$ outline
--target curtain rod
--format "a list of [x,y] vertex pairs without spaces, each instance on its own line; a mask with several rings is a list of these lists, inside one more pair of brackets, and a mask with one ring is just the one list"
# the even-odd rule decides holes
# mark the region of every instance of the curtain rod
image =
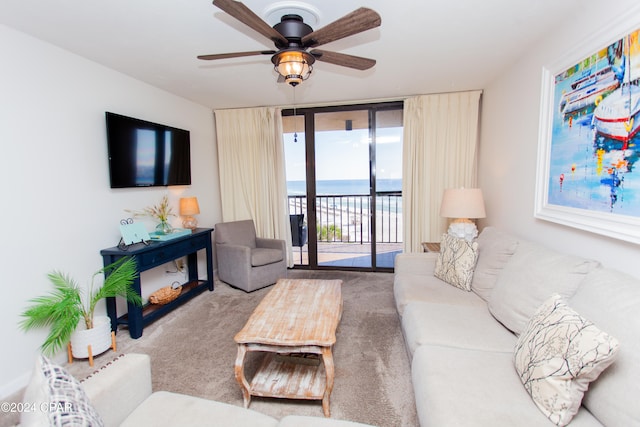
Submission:
[[[483,89],[473,89],[469,90],[450,91],[442,92],[437,92],[426,94],[417,94],[386,98],[379,98],[355,100],[333,102],[329,101],[320,103],[296,104],[296,108],[311,108],[333,106],[344,106],[362,104],[367,104],[402,101],[417,96],[444,94],[447,94],[465,92],[473,92],[478,91],[483,95]],[[292,104],[291,106],[286,105],[281,105],[277,108],[288,109],[294,108]]]
[[[471,92],[478,91],[483,95],[483,89],[472,89],[470,90],[465,90],[441,92],[437,92],[426,94],[416,94],[385,98],[377,98],[356,100],[340,101],[328,101],[319,103],[295,104],[296,109],[314,108],[332,106],[344,106],[362,104],[368,104],[403,101],[416,96],[431,95],[466,92]],[[220,110],[229,110],[251,108],[260,108],[271,107],[285,109],[292,109],[294,105],[268,105],[249,107],[223,108],[213,110],[213,111]]]

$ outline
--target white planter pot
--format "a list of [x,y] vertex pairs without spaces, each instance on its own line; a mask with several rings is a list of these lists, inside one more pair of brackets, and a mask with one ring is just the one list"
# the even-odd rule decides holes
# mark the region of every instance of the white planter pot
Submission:
[[92,356],[98,355],[110,348],[112,344],[111,331],[111,325],[109,317],[105,316],[94,316],[94,327],[87,330],[83,320],[80,321],[76,330],[71,337],[72,354],[74,358],[89,358],[88,347],[90,344]]

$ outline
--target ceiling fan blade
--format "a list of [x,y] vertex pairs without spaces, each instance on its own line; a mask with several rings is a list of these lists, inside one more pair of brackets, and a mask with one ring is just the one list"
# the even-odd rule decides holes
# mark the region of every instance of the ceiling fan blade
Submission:
[[376,63],[376,61],[372,59],[351,55],[329,51],[315,49],[310,52],[317,60],[334,64],[359,70],[366,70],[373,67]]
[[364,7],[356,10],[333,22],[307,35],[302,38],[302,44],[306,47],[318,46],[324,44],[349,36],[377,27],[381,25],[381,18],[379,14],[373,10]]
[[273,41],[286,45],[288,42],[285,37],[269,25],[241,2],[232,0],[213,0],[213,5],[214,5],[244,24]]
[[241,52],[218,54],[200,55],[196,58],[203,60],[212,60],[232,58],[249,56],[258,55],[272,55],[276,53],[275,51],[249,51],[247,52]]

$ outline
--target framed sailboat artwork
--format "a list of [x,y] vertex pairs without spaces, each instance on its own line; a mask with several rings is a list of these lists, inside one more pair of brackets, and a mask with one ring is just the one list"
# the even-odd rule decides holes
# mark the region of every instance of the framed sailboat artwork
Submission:
[[640,244],[640,24],[639,13],[630,13],[626,17],[601,31],[582,47],[574,50],[574,55],[543,69],[543,74],[535,210],[535,217],[619,239]]

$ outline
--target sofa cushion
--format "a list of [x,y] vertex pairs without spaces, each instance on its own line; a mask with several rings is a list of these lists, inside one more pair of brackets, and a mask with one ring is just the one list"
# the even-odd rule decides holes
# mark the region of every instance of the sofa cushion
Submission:
[[395,274],[394,279],[394,296],[398,313],[402,316],[406,305],[412,302],[427,302],[458,305],[486,307],[486,303],[474,293],[465,291],[449,285],[432,275],[406,274]]
[[191,396],[163,391],[154,393],[137,408],[131,414],[120,427],[136,427],[143,426],[166,427],[212,425],[246,427],[274,427],[278,425],[278,421],[271,417],[252,410],[224,403]]
[[471,290],[477,294],[485,300],[488,300],[497,280],[498,276],[501,272],[514,253],[518,245],[518,240],[506,233],[499,231],[493,227],[489,226],[484,228],[478,237],[478,257],[471,284]]
[[621,345],[615,362],[591,384],[583,399],[583,404],[605,425],[618,425],[623,426],[638,425],[640,418],[640,406],[638,402],[640,394],[640,364],[638,360],[640,353],[640,279],[628,275],[611,269],[604,268],[595,270],[588,275],[574,296],[569,302],[570,306],[604,330],[615,337]]
[[47,425],[56,426],[92,426],[99,427],[104,425],[102,418],[91,404],[80,382],[76,379],[63,368],[53,363],[43,355],[37,359],[35,368],[24,396],[24,403],[33,410],[21,412],[21,426],[43,426]]
[[427,253],[399,253],[394,259],[394,270],[395,274],[408,274],[429,276],[433,276],[436,258],[440,255],[436,252],[429,252]]
[[101,356],[102,365],[92,368],[91,373],[87,375],[87,364],[75,363],[68,366],[68,370],[77,377],[81,378],[81,383],[93,406],[103,419],[105,426],[119,426],[129,414],[147,398],[152,394],[152,387],[150,357],[146,354],[127,353],[129,354],[119,354],[116,358],[104,360],[106,356]]
[[[467,426],[484,427],[507,426],[528,427],[532,426],[549,427],[549,421],[537,408],[524,388],[513,368],[513,353],[484,351],[432,345],[423,345],[416,350],[412,364],[412,377],[418,417],[421,426]],[[572,422],[571,427],[602,426],[586,409],[582,408]]]
[[290,415],[283,417],[277,427],[365,427],[369,425],[355,422],[328,418],[305,416]]
[[575,256],[562,254],[530,242],[520,241],[516,251],[504,268],[497,281],[489,299],[488,304],[491,313],[502,323],[516,334],[520,334],[525,329],[527,322],[541,304],[556,292],[567,299],[573,295],[586,274],[599,266],[599,262]]
[[444,233],[441,240],[441,249],[435,265],[434,275],[449,284],[466,291],[470,291],[474,268],[478,257],[478,242],[470,242]]
[[406,345],[410,358],[419,345],[430,344],[490,351],[499,351],[512,353],[516,340],[516,336],[505,328],[491,316],[486,306],[470,306],[413,302],[406,306],[401,321]]
[[520,336],[517,343],[514,356],[516,370],[525,388],[541,411],[555,424],[561,426],[567,425],[579,409],[584,393],[592,382],[614,361],[619,345],[616,339],[603,332],[590,322],[564,303],[561,295],[555,294],[541,306],[530,320],[525,331]]
[[251,250],[251,266],[256,267],[266,265],[278,262],[283,260],[283,251],[275,249],[259,248],[255,248]]

